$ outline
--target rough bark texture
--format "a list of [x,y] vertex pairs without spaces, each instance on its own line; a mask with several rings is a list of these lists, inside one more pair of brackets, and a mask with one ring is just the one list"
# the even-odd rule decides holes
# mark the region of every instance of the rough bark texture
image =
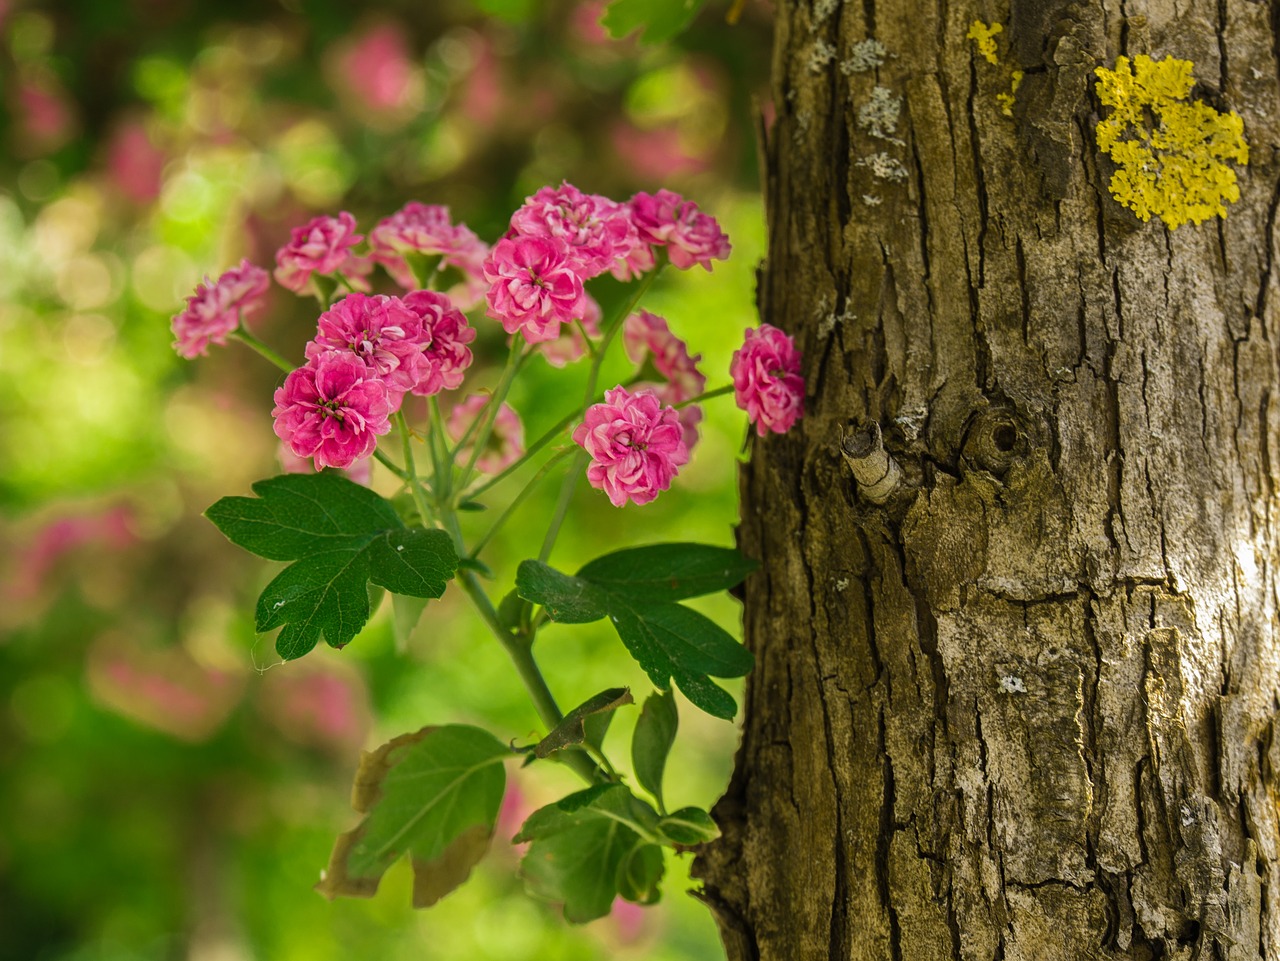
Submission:
[[[1277,280],[1272,269],[1280,160],[1276,25],[1268,5],[1241,0],[978,3],[941,0],[780,0],[773,85],[778,118],[766,137],[771,252],[761,272],[761,317],[795,334],[806,358],[809,415],[790,435],[758,441],[743,475],[742,548],[764,564],[746,586],[746,635],[759,660],[749,684],[738,772],[716,812],[725,834],[698,862],[731,959],[744,959],[1280,959],[1280,824],[1275,793],[1280,762],[1280,647],[1277,643]],[[1108,164],[1096,151],[1094,68],[1138,53],[1194,60],[1201,96],[1242,115],[1252,154],[1227,218],[1169,231],[1158,221],[1142,224],[1107,194]],[[843,429],[877,421],[906,481],[883,507],[859,495],[838,449]],[[965,37],[973,20],[1001,21],[1000,64],[991,66]],[[881,86],[902,105],[893,127],[858,115]],[[885,62],[866,71],[857,44],[872,37],[885,47]],[[1026,72],[1009,118],[999,108],[1014,66]]]

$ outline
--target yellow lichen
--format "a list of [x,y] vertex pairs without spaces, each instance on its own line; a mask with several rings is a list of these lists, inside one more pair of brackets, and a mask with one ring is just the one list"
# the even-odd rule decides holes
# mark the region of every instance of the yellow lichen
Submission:
[[978,51],[989,63],[994,64],[998,63],[996,44],[994,37],[1003,31],[1003,25],[998,22],[989,25],[979,20],[974,20],[971,25],[966,38],[974,41]]
[[1004,115],[1012,118],[1013,114],[1012,108],[1015,102],[1015,96],[1018,89],[1024,76],[1024,71],[1014,69],[1011,74],[1011,80],[1010,89],[1008,93],[997,94],[996,99],[1000,104]]
[[1223,114],[1204,102],[1187,100],[1195,81],[1191,62],[1170,57],[1157,61],[1141,54],[1132,60],[1119,56],[1114,70],[1096,68],[1098,99],[1111,111],[1096,127],[1097,144],[1118,166],[1108,185],[1112,195],[1145,222],[1156,215],[1172,230],[1189,221],[1198,224],[1216,215],[1226,217],[1225,203],[1239,201],[1236,173],[1225,161],[1247,164],[1249,150],[1243,136],[1243,120],[1233,111]]

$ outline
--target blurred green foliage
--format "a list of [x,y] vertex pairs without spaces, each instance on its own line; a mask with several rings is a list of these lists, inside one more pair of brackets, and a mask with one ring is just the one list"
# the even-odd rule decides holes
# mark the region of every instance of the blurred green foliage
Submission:
[[[200,514],[213,501],[279,471],[269,413],[279,374],[237,345],[190,364],[172,353],[168,322],[198,281],[246,257],[266,267],[292,227],[315,213],[349,209],[365,228],[411,199],[445,204],[490,242],[526,194],[560,180],[619,198],[665,186],[683,192],[721,220],[735,254],[711,275],[666,274],[646,303],[702,354],[711,387],[724,382],[730,354],[754,318],[751,293],[764,235],[756,182],[751,99],[767,82],[767,10],[750,3],[734,28],[713,4],[669,47],[610,41],[598,25],[601,3],[417,2],[122,0],[0,1],[0,379],[0,725],[0,961],[349,958],[710,959],[720,954],[711,917],[685,894],[684,861],[669,863],[663,903],[574,929],[522,892],[510,839],[524,814],[578,786],[553,764],[515,771],[493,852],[467,885],[428,912],[411,912],[407,865],[393,867],[375,900],[328,902],[312,891],[336,835],[356,823],[346,801],[361,749],[428,723],[479,723],[505,740],[544,735],[505,658],[450,590],[405,642],[396,640],[388,603],[351,647],[280,667],[268,638],[253,634],[253,599],[277,569],[232,548]],[[551,561],[570,569],[609,549],[658,539],[730,543],[743,420],[727,398],[710,403],[698,448],[675,489],[644,508],[619,511],[584,486]],[[548,627],[539,653],[562,705],[626,684],[642,699],[651,687],[605,624]],[[688,709],[663,783],[670,808],[711,804],[729,776],[734,728]],[[582,389],[585,372],[533,362],[511,397],[532,438],[556,422]],[[279,292],[257,332],[292,359],[314,331],[315,305]],[[542,528],[512,523],[489,550],[499,591]],[[504,337],[484,320],[466,392],[496,380]],[[637,709],[623,708],[608,737],[612,757],[623,758]],[[736,631],[736,604],[713,597],[692,604]],[[556,493],[551,484],[528,500],[525,518],[546,517]]]

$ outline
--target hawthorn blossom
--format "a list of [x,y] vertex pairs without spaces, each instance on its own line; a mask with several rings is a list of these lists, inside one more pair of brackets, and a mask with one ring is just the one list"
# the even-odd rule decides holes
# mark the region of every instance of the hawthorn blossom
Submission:
[[409,202],[400,211],[380,221],[370,232],[369,237],[373,260],[382,265],[399,285],[408,290],[416,290],[420,285],[407,259],[407,255],[439,256],[441,269],[453,268],[462,275],[461,281],[447,292],[458,308],[468,310],[480,302],[486,287],[482,266],[490,250],[467,226],[452,224],[447,206]]
[[428,371],[423,349],[425,338],[420,315],[396,297],[355,293],[339,300],[319,317],[317,337],[306,345],[306,357],[311,360],[328,351],[348,351],[360,359],[386,386],[392,411],[398,409],[404,394],[415,388]]
[[[664,379],[662,383],[643,383],[636,385],[637,389],[647,388],[653,390],[664,404],[676,405],[699,396],[705,391],[706,378],[695,366],[701,359],[701,354],[691,356],[685,343],[671,332],[665,319],[643,310],[628,316],[623,329],[624,349],[630,359],[637,364],[642,364],[651,357],[653,366]],[[703,418],[702,409],[697,405],[691,405],[677,410],[685,444],[691,451],[698,439],[697,426]]]
[[731,249],[729,241],[714,218],[699,211],[697,204],[686,200],[677,193],[663,189],[652,195],[642,192],[636,194],[629,203],[632,220],[637,229],[641,241],[647,244],[665,247],[671,263],[681,269],[689,269],[695,264],[701,264],[706,270],[711,271],[711,260],[726,260]]
[[605,491],[614,506],[621,507],[629,500],[639,505],[652,501],[660,491],[668,489],[679,468],[689,460],[689,454],[677,413],[672,407],[664,407],[655,392],[646,389],[633,394],[619,385],[606,393],[604,402],[587,408],[584,421],[573,432],[573,438],[593,459],[587,470],[588,481],[592,486]]
[[734,352],[730,367],[736,404],[747,413],[759,436],[763,436],[769,431],[784,433],[803,415],[804,399],[804,382],[800,374],[801,356],[791,337],[779,329],[768,324],[761,324],[757,330],[746,329],[743,347]]
[[469,325],[465,316],[455,307],[447,296],[433,291],[421,290],[408,294],[404,299],[405,306],[417,315],[421,329],[421,362],[418,380],[411,389],[415,395],[430,396],[446,389],[455,389],[461,384],[464,373],[472,362],[472,352],[466,345],[475,339],[477,333]]
[[509,235],[556,237],[566,243],[571,262],[584,280],[608,271],[641,244],[627,207],[600,195],[585,194],[566,182],[558,188],[542,187],[512,215]]
[[561,324],[584,318],[587,309],[581,276],[570,261],[566,244],[557,238],[517,236],[500,240],[494,247],[483,266],[484,275],[490,286],[486,295],[489,316],[499,319],[507,333],[521,332],[529,344],[553,340],[559,333]]
[[224,345],[228,336],[237,328],[246,315],[254,313],[263,305],[270,280],[265,270],[250,263],[245,259],[237,266],[226,271],[213,282],[207,276],[188,299],[186,308],[172,318],[171,326],[175,337],[174,347],[180,356],[189,359],[206,354],[210,343]]
[[[476,469],[485,474],[497,474],[518,460],[524,453],[523,425],[516,411],[504,402],[499,408],[486,445],[475,463]],[[446,423],[446,430],[455,443],[460,441],[477,418],[481,416],[490,400],[489,394],[477,393],[470,395],[451,410]],[[470,443],[457,451],[456,460],[464,464],[469,461],[476,438],[473,433]]]
[[389,414],[392,408],[385,383],[360,358],[348,351],[331,350],[315,355],[306,365],[291,372],[274,395],[274,431],[297,457],[312,457],[317,470],[327,467],[348,468],[358,459],[369,456],[376,446],[376,436],[390,432]]
[[365,286],[360,278],[371,270],[372,265],[368,260],[352,253],[351,249],[364,238],[355,232],[355,220],[351,214],[343,211],[337,217],[317,216],[306,224],[292,229],[289,243],[279,249],[276,254],[275,278],[284,288],[301,294],[308,290],[313,273],[330,274],[341,272],[356,286]]
[[584,294],[586,305],[586,312],[580,324],[567,324],[556,339],[542,343],[539,351],[550,366],[559,369],[580,359],[587,352],[587,345],[583,335],[583,330],[590,338],[598,338],[601,333],[599,326],[602,318],[602,311],[598,302],[588,294]]

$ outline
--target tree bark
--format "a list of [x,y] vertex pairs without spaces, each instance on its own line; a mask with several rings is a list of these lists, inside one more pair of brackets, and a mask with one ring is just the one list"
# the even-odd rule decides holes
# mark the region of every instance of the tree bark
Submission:
[[[1270,5],[1242,0],[962,3],[945,0],[777,0],[773,126],[765,138],[770,246],[758,293],[762,319],[794,334],[805,355],[808,415],[789,435],[758,439],[742,475],[742,549],[763,562],[745,588],[745,630],[758,664],[748,683],[743,741],[731,787],[714,812],[725,833],[697,862],[731,959],[799,959],[1223,959],[1280,958],[1280,833],[1276,789],[1280,760],[1280,647],[1277,636],[1277,281],[1272,269],[1280,191],[1277,28]],[[1158,219],[1143,224],[1108,194],[1109,162],[1097,151],[1095,69],[1138,54],[1193,60],[1201,98],[1242,115],[1252,155],[1226,217],[1169,231]],[[843,434],[876,423],[903,479],[882,505],[858,491],[840,447]],[[1001,20],[994,65],[967,36],[973,20]],[[1010,92],[1012,68],[1025,72],[1007,117],[996,95]],[[901,117],[868,114],[865,105],[901,100]]]

